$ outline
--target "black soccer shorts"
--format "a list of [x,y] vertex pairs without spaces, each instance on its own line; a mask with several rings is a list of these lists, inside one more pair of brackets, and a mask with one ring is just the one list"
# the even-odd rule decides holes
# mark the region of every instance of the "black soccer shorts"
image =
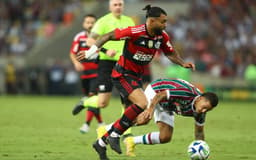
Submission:
[[92,93],[96,94],[98,89],[96,88],[98,88],[97,83],[97,78],[95,77],[96,78],[82,79],[81,78],[82,83],[82,87],[83,93],[87,96],[90,94],[88,93]]
[[131,103],[128,98],[128,97],[132,92],[134,90],[138,88],[142,88],[142,82],[141,78],[135,77],[136,76],[126,75],[121,76],[123,77],[113,78],[112,79],[113,85],[116,87],[120,94],[122,103],[127,106],[131,104]]

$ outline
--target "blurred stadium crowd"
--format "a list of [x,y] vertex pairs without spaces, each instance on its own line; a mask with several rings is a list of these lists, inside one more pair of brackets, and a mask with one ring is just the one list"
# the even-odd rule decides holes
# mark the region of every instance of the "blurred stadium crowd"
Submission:
[[49,0],[2,0],[0,3],[0,55],[14,55],[18,56],[21,55],[26,54],[29,49],[33,47],[35,43],[41,43],[45,40],[51,37],[60,25],[66,25],[71,24],[74,17],[75,12],[80,8],[80,1],[60,0],[53,1]]
[[[256,80],[256,6],[256,1],[244,0],[181,0],[189,3],[189,11],[185,14],[170,16],[166,30],[173,38],[173,42],[187,60],[194,61],[197,66],[197,71],[210,74],[216,77],[239,77],[248,80]],[[77,15],[84,9],[82,3],[86,1],[78,0],[58,0],[54,1],[48,0],[6,0],[0,2],[0,56],[24,56],[35,45],[44,41],[52,37],[58,28],[64,26],[69,26]],[[33,67],[29,66],[26,71],[22,71],[18,72],[15,68],[15,64],[9,64],[5,66],[5,72],[6,82],[10,81],[13,87],[17,87],[22,81],[18,79],[23,77],[34,80],[31,87],[30,92],[41,93],[40,88],[33,86],[42,81],[48,85],[44,92],[51,93],[56,90],[51,90],[51,85],[62,84],[59,88],[62,88],[65,79],[72,83],[79,83],[78,75],[72,69],[69,65],[63,65],[58,62],[47,68]],[[17,89],[10,88],[6,90],[11,93],[16,93]],[[139,0],[148,3],[157,1],[155,0]],[[58,79],[58,83],[50,83],[51,79]],[[136,0],[126,0],[127,3],[134,3]],[[43,73],[45,80],[39,78]],[[62,93],[62,91],[57,89],[57,93]],[[168,0],[160,0],[166,2]]]
[[256,26],[255,28],[256,20],[256,1],[242,0],[234,0],[230,1],[226,0],[212,0],[210,1],[200,0],[191,1],[190,9],[187,15],[179,15],[173,19],[170,19],[167,30],[174,38],[174,40],[181,48],[185,54],[183,56],[193,60],[197,65],[197,70],[203,72],[208,72],[217,77],[234,77],[232,76],[244,77],[244,73],[248,65],[253,63],[256,64]]

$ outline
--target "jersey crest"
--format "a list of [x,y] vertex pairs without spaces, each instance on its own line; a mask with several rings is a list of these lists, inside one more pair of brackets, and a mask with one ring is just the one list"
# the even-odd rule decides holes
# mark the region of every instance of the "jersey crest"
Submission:
[[142,36],[138,38],[134,43],[135,45],[146,48],[151,49],[160,49],[161,44],[162,42],[162,38],[152,39],[147,38],[147,37]]

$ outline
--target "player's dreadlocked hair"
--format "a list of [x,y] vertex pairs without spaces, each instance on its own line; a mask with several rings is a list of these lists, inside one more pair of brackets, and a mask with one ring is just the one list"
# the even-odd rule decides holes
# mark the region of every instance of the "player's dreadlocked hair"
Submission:
[[216,107],[218,103],[218,97],[215,93],[211,92],[206,92],[201,95],[202,96],[209,100],[212,106],[212,107]]
[[151,5],[146,5],[144,9],[143,7],[143,10],[146,10],[146,18],[151,17],[160,17],[161,14],[167,15],[167,14],[162,8],[158,7],[151,7]]

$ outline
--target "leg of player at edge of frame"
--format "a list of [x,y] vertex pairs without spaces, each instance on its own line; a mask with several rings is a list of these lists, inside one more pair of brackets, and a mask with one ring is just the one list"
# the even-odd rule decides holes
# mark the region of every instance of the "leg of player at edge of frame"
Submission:
[[87,97],[86,96],[80,99],[80,100],[75,106],[72,111],[72,113],[73,115],[77,115],[79,113],[85,108],[91,107],[92,108],[99,108],[98,105],[98,95],[93,95],[95,96]]

